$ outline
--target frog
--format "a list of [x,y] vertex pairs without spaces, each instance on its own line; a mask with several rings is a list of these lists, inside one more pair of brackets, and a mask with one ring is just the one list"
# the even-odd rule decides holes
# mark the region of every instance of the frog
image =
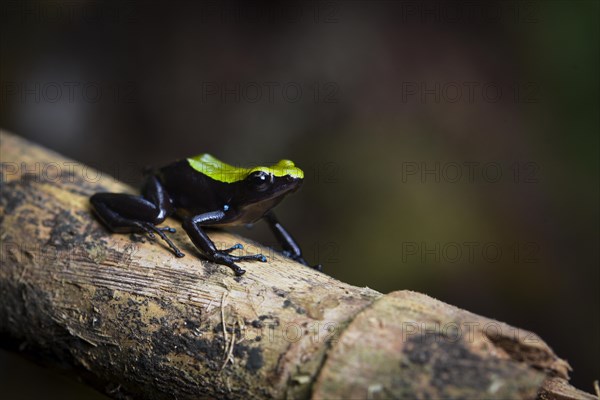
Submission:
[[237,263],[249,261],[267,262],[267,258],[262,254],[232,255],[233,250],[244,249],[240,243],[225,249],[218,249],[207,234],[206,229],[252,224],[264,219],[282,248],[282,253],[293,260],[318,271],[324,270],[321,265],[310,266],[303,257],[300,246],[279,221],[273,210],[286,196],[297,191],[303,183],[305,173],[291,161],[284,159],[273,165],[248,168],[230,165],[207,153],[174,161],[158,169],[146,169],[145,180],[139,195],[123,193],[97,192],[89,198],[94,214],[113,233],[142,233],[153,239],[158,236],[168,245],[176,257],[186,256],[166,234],[176,232],[175,228],[160,225],[171,216],[181,221],[181,226],[201,256],[213,262],[231,268],[237,277],[247,272]]

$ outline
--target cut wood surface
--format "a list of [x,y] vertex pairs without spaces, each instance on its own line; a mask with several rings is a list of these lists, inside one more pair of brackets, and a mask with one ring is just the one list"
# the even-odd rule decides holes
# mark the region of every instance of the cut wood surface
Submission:
[[[352,286],[296,263],[247,239],[217,230],[209,235],[221,249],[241,242],[248,253],[262,252],[268,256],[268,263],[243,263],[247,274],[236,278],[229,268],[203,260],[181,229],[171,236],[187,256],[178,260],[164,244],[141,235],[111,234],[91,215],[88,197],[98,191],[129,192],[133,190],[107,176],[11,134],[2,131],[0,154],[2,160],[0,207],[1,266],[0,271],[0,336],[2,346],[21,352],[48,365],[68,368],[111,397],[156,399],[247,398],[492,399],[595,399],[568,385],[568,364],[557,356],[536,334],[470,313],[419,293],[403,290],[384,295],[372,289]],[[178,221],[166,220],[165,225],[179,227]]]

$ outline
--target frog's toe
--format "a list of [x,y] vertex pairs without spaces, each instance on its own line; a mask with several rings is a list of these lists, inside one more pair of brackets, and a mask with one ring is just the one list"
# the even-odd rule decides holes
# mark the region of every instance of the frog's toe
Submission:
[[146,233],[146,234],[149,238],[154,239],[156,238],[155,233],[156,229],[154,225],[150,223],[143,221],[134,221],[133,226],[137,227],[140,231]]
[[240,267],[236,265],[232,265],[234,266],[230,266],[234,272],[236,276],[240,276],[244,275],[246,271]]
[[260,254],[252,254],[254,255],[235,256],[235,261],[254,261],[267,262],[267,258],[264,255]]
[[157,227],[153,224],[148,222],[141,221],[136,223],[139,228],[146,232],[146,233],[151,239],[155,239],[157,235],[166,242],[178,258],[185,256],[174,243],[165,235],[164,231],[170,232],[174,232],[175,230],[174,228],[166,227]]
[[243,249],[243,245],[239,243],[236,243],[235,245],[229,248],[222,250],[221,251],[221,252],[226,253],[230,253],[235,250],[239,249]]

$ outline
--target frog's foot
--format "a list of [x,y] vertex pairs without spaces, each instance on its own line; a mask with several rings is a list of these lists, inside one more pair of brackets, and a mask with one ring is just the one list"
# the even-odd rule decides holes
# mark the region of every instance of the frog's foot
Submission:
[[151,223],[145,222],[136,222],[135,225],[145,232],[150,238],[155,239],[155,233],[168,244],[175,254],[175,256],[179,258],[184,257],[185,254],[181,252],[177,246],[165,235],[164,230],[171,233],[175,232],[175,228],[165,227],[160,228]]
[[[243,275],[246,271],[237,265],[236,262],[243,261],[257,261],[266,262],[267,260],[265,256],[261,254],[248,255],[240,256],[232,256],[226,250],[217,252],[211,257],[214,262],[225,265],[229,266],[234,272],[238,276]],[[231,250],[235,250],[233,247]],[[232,246],[238,248],[240,247]]]
[[323,271],[323,266],[320,264],[314,265],[310,265],[305,262],[299,261],[301,260],[295,260],[301,263],[307,267],[315,270],[321,272]]
[[301,255],[295,255],[288,251],[283,250],[282,254],[285,256],[308,267],[316,270],[320,272],[324,271],[323,270],[323,266],[320,264],[315,265],[311,266],[305,261]]
[[316,264],[318,265],[308,266],[311,268],[316,270],[317,271],[322,272],[323,270],[323,266],[320,264]]

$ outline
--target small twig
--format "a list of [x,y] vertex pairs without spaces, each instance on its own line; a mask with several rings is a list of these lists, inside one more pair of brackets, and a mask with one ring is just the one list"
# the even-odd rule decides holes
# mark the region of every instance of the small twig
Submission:
[[222,297],[221,304],[221,314],[223,330],[224,339],[225,343],[224,354],[224,359],[223,363],[220,368],[221,372],[230,360],[234,363],[234,359],[232,357],[233,350],[235,343],[235,325],[238,324],[239,326],[239,320],[234,323],[233,330],[230,341],[228,337],[225,316],[225,302],[228,292],[224,292]]
[[224,310],[224,306],[225,300],[228,294],[228,292],[223,292],[223,293],[221,301],[221,314],[223,331],[225,347],[224,350],[224,355],[227,351],[228,335],[226,329],[225,315]]
[[[235,343],[235,323],[234,326],[234,330],[231,337],[231,341],[229,344],[229,349],[226,356],[224,361],[220,369],[221,372],[230,360],[234,365],[234,359],[232,356],[233,351]],[[237,320],[236,323],[237,325]]]

